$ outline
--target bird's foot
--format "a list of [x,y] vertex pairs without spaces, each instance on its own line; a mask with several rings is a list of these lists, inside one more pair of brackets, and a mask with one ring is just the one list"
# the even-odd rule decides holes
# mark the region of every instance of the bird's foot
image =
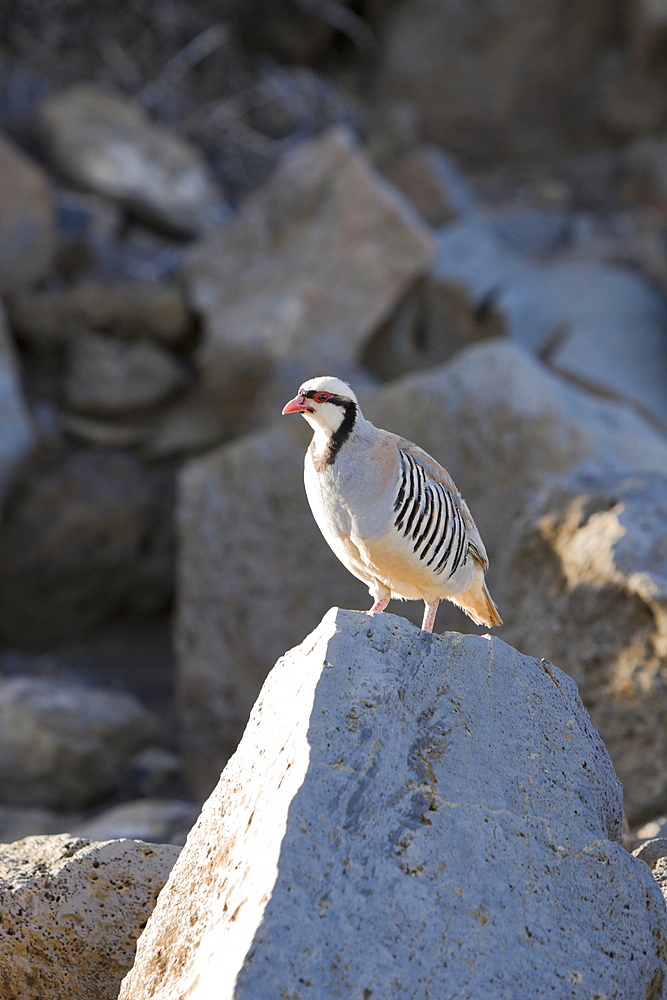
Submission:
[[422,625],[422,629],[429,632],[433,632],[433,629],[437,611],[440,601],[438,600],[431,603],[425,602],[425,611]]

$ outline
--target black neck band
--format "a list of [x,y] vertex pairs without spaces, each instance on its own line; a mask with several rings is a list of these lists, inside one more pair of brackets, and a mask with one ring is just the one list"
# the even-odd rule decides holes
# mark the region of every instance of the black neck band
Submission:
[[337,430],[332,433],[329,444],[324,455],[325,463],[331,466],[334,462],[340,449],[352,432],[355,423],[357,412],[356,404],[351,400],[341,404],[345,411],[343,419]]

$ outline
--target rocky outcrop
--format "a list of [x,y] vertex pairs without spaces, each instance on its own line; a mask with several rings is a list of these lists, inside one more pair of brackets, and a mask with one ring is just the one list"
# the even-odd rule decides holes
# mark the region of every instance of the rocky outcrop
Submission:
[[174,133],[151,121],[139,104],[87,84],[79,84],[47,98],[39,109],[39,130],[48,155],[55,166],[76,185],[117,201],[149,222],[178,234],[193,235],[214,221],[218,195],[202,154]]
[[65,289],[23,293],[14,297],[11,304],[11,321],[20,336],[34,347],[47,346],[65,341],[73,331],[90,330],[112,334],[124,338],[150,338],[169,344],[177,344],[183,340],[192,323],[182,294],[176,287],[146,281],[118,280],[103,282],[87,280]]
[[625,808],[631,824],[653,817],[667,803],[667,737],[663,721],[667,713],[667,546],[664,539],[667,520],[667,478],[665,473],[613,472],[585,469],[559,479],[534,500],[518,524],[513,538],[509,538],[499,584],[505,605],[512,608],[502,635],[521,649],[556,660],[576,681],[594,722],[606,744],[625,789]]
[[539,264],[518,253],[490,227],[474,217],[440,231],[437,256],[430,271],[435,284],[459,284],[471,306],[493,311],[502,324],[504,332],[525,348],[539,355],[554,369],[597,393],[631,401],[638,409],[667,426],[667,405],[664,388],[667,372],[667,345],[664,335],[667,316],[664,300],[644,277],[630,270],[589,261],[565,260]]
[[617,996],[629,1000],[658,996],[666,969],[667,909],[649,867],[620,847],[621,789],[606,752],[579,699],[574,682],[549,662],[533,660],[490,636],[428,635],[398,617],[331,610],[303,644],[283,657],[268,678],[237,753],[223,773],[173,871],[139,944],[134,967],[122,984],[120,1000],[295,997],[348,996],[404,999],[458,996],[533,997]]
[[203,340],[197,355],[203,379],[218,390],[223,404],[240,419],[250,404],[253,392],[276,367],[290,360],[335,371],[359,358],[376,325],[389,313],[416,277],[426,268],[434,253],[434,238],[408,202],[380,176],[354,146],[351,134],[339,127],[304,145],[277,167],[266,185],[246,200],[236,218],[207,235],[190,253],[187,276],[192,301],[204,320]]
[[157,721],[129,694],[103,690],[46,678],[18,676],[0,679],[0,800],[11,804],[44,806],[57,809],[76,809],[96,801],[119,786],[128,772],[133,756],[156,739]]
[[167,400],[188,384],[189,376],[187,369],[163,347],[148,340],[120,341],[104,334],[85,332],[72,337],[69,345],[67,371],[64,388],[67,402],[75,410],[98,416],[111,416],[149,408]]
[[[176,635],[179,661],[179,696],[188,773],[199,796],[211,790],[225,758],[238,740],[262,681],[277,656],[300,638],[333,600],[346,607],[367,608],[370,599],[365,587],[345,570],[328,549],[314,523],[303,491],[302,463],[310,432],[299,421],[297,426],[277,427],[242,438],[184,466],[180,481],[178,507],[180,547]],[[491,557],[491,590],[501,578],[500,565],[511,529],[545,479],[562,475],[585,459],[595,457],[609,468],[630,467],[642,472],[667,468],[667,443],[642,419],[621,404],[594,399],[553,375],[521,349],[506,341],[493,341],[460,353],[450,364],[395,381],[367,398],[360,392],[364,411],[375,423],[418,442],[448,468],[468,500]],[[463,614],[443,606],[438,624],[468,630]],[[397,606],[409,616],[418,607],[410,602]]]
[[28,1000],[115,1000],[121,979],[132,963],[137,939],[178,854],[178,847],[123,841],[97,843],[66,834],[52,837],[30,837],[10,845],[0,845],[0,899],[2,947],[0,951],[0,992],[3,997]]

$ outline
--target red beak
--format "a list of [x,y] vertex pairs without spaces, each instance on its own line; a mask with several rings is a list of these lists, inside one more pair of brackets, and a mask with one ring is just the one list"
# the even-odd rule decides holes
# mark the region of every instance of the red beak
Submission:
[[313,408],[307,404],[305,397],[302,395],[298,395],[287,403],[282,410],[283,415],[291,413],[314,412]]

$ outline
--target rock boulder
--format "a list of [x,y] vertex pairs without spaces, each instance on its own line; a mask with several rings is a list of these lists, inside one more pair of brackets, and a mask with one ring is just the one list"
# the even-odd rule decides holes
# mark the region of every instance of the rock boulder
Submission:
[[39,109],[38,124],[41,136],[51,161],[67,178],[86,189],[116,200],[149,222],[179,234],[193,235],[212,223],[219,196],[201,153],[174,133],[151,121],[138,103],[87,84],[79,84],[46,98]]
[[416,277],[426,268],[436,249],[431,233],[408,202],[374,170],[364,155],[355,148],[349,131],[336,127],[301,147],[275,169],[268,182],[245,201],[236,219],[213,230],[191,250],[186,274],[192,301],[204,320],[203,341],[197,355],[203,378],[240,412],[249,405],[251,390],[287,359],[308,360],[321,371],[358,360],[376,325],[389,313]]
[[33,1000],[115,1000],[120,982],[133,960],[135,944],[179,851],[171,845],[152,845],[127,840],[96,843],[64,834],[57,836],[30,837],[9,845],[0,845],[0,899],[2,947],[0,954],[0,993],[5,999]]
[[[183,467],[178,498],[179,574],[176,630],[182,727],[189,777],[198,795],[208,794],[227,755],[238,740],[262,681],[280,651],[295,643],[332,602],[360,609],[370,606],[367,589],[341,566],[320,535],[307,504],[303,486],[303,458],[310,434],[301,420],[241,438]],[[561,476],[585,459],[596,457],[607,467],[654,471],[667,468],[667,444],[648,423],[622,404],[595,399],[550,373],[546,368],[510,341],[488,341],[456,356],[449,364],[395,381],[373,395],[358,391],[365,414],[378,425],[417,442],[448,468],[469,503],[491,558],[490,586],[493,593],[501,578],[499,568],[511,529],[545,479]],[[439,610],[438,627],[470,628],[470,622],[450,605]],[[407,615],[422,613],[414,602],[394,605]]]
[[192,832],[139,943],[135,964],[122,986],[119,1000],[208,1000],[345,997],[417,1000],[428,997],[569,998],[604,996],[636,1000],[658,996],[666,969],[667,909],[649,867],[620,847],[622,792],[603,744],[591,726],[573,681],[547,661],[537,661],[488,636],[430,635],[393,616],[331,610],[301,646],[282,657],[267,680],[240,745]]
[[575,678],[596,726],[605,741],[625,789],[625,808],[631,824],[644,821],[667,809],[667,735],[664,724],[667,713],[667,565],[667,475],[626,470],[614,472],[583,468],[559,479],[543,490],[524,513],[507,545],[500,572],[498,600],[510,609],[502,635],[527,653],[553,658]]

